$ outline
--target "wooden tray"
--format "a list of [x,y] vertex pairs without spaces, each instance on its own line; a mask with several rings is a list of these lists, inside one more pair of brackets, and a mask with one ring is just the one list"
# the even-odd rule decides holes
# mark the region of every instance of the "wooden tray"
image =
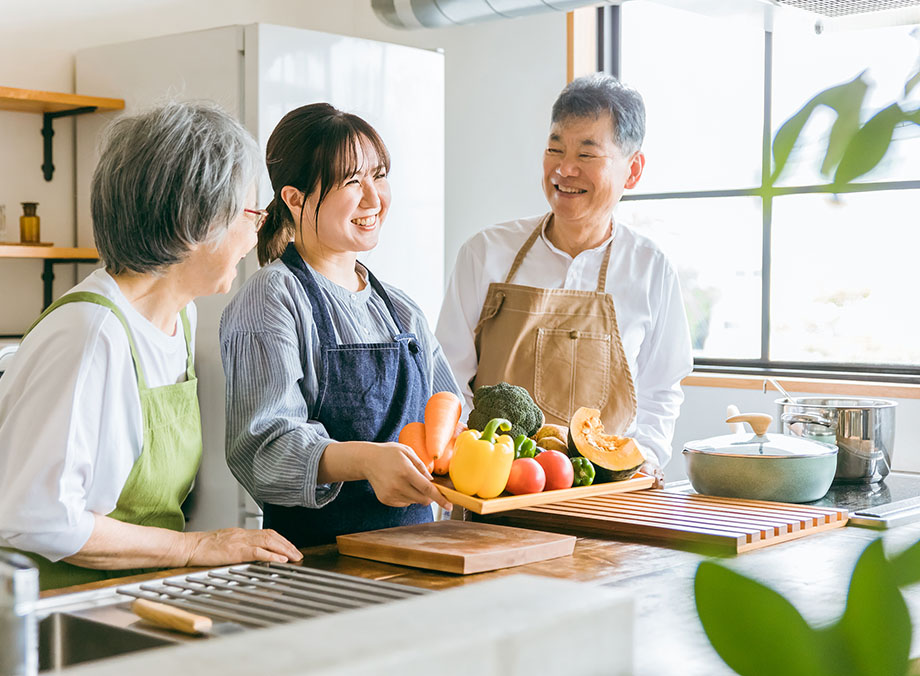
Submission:
[[587,497],[642,490],[650,488],[655,482],[653,477],[638,472],[633,478],[623,481],[607,482],[577,487],[520,495],[504,494],[496,498],[486,499],[466,495],[455,490],[447,477],[435,477],[434,482],[442,494],[455,505],[464,507],[478,514],[489,514],[528,507]]
[[526,508],[501,515],[502,523],[573,533],[607,536],[626,535],[666,540],[689,541],[729,548],[739,553],[798,538],[814,533],[844,526],[849,518],[846,510],[794,504],[676,493],[659,490],[650,490],[637,493],[600,496]]
[[573,554],[576,537],[489,524],[458,521],[440,521],[436,522],[337,536],[337,542],[340,554],[390,563],[461,574],[469,574],[526,564]]

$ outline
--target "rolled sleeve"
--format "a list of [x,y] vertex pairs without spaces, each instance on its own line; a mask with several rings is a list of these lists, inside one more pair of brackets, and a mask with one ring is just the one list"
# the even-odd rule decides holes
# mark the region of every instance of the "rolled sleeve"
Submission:
[[227,414],[226,456],[231,472],[257,502],[287,506],[322,507],[336,498],[342,483],[321,484],[317,482],[319,464],[323,453],[332,440],[322,424],[312,420],[301,386],[305,375],[296,338],[266,332],[225,331],[222,326],[221,351],[226,376]]

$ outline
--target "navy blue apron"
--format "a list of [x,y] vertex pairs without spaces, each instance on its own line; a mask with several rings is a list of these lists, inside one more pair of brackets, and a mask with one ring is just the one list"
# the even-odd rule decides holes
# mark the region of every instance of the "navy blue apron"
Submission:
[[[330,437],[337,441],[393,442],[405,424],[423,419],[424,408],[430,393],[423,359],[417,337],[405,331],[384,288],[368,269],[368,279],[372,288],[383,300],[400,333],[391,342],[338,345],[324,297],[314,277],[292,243],[288,245],[281,259],[301,283],[312,305],[312,315],[318,332],[322,362],[319,366],[319,394],[310,418],[323,424]],[[338,496],[330,504],[318,509],[263,504],[264,527],[273,528],[298,547],[303,547],[334,542],[336,535],[432,521],[431,507],[416,504],[401,508],[385,506],[377,498],[369,482],[362,480],[344,483]]]

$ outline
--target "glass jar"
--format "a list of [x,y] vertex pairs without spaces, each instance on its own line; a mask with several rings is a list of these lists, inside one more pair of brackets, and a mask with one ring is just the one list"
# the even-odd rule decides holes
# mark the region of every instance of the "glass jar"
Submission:
[[23,214],[20,218],[20,241],[25,244],[36,244],[40,242],[40,218],[36,213],[38,203],[30,202],[22,202]]

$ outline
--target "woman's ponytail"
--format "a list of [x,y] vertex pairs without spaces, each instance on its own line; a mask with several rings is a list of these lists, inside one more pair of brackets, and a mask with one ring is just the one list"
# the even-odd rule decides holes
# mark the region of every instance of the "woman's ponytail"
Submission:
[[268,213],[266,220],[258,234],[257,245],[257,253],[259,264],[263,266],[281,257],[288,243],[292,240],[294,232],[293,224],[285,204],[276,194],[266,209]]

